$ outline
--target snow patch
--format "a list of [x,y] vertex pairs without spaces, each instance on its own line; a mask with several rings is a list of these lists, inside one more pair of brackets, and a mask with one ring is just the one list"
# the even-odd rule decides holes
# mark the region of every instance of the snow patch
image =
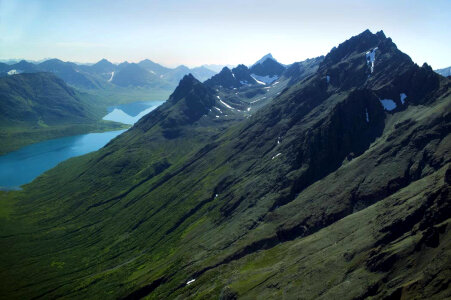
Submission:
[[111,76],[109,80],[107,81],[111,82],[113,80],[115,72],[113,71],[111,74]]
[[327,83],[330,83],[330,77],[331,76],[327,75],[326,76]]
[[195,282],[196,279],[192,279],[188,281],[187,281],[186,285],[189,285]]
[[244,85],[248,85],[248,81],[240,81],[240,84]]
[[217,116],[216,114],[216,118],[219,118],[218,114]]
[[404,105],[405,101],[405,100],[407,97],[408,96],[404,93],[401,93],[400,96],[400,100],[403,105]]
[[389,99],[382,99],[384,100],[380,100],[380,101],[383,106],[385,110],[390,111],[394,110],[396,108],[396,104],[393,100]]
[[280,82],[278,81],[277,81],[273,83],[273,86],[278,84]]
[[276,155],[272,157],[272,160],[276,158],[281,155],[281,153],[277,153]]
[[8,75],[13,75],[20,74],[20,71],[16,70],[17,69],[13,69],[7,72]]
[[248,106],[247,111],[250,111],[251,109],[251,107],[249,107]]
[[231,109],[235,109],[229,105],[222,100],[220,100],[221,104],[222,104],[228,108]]
[[366,118],[366,122],[369,123],[369,116],[367,108],[365,110]]
[[214,108],[220,112],[222,115],[222,112],[219,108],[215,107]]
[[266,96],[261,98],[260,98],[250,102],[252,104],[262,100],[266,98]]
[[268,84],[270,84],[275,81],[280,77],[276,75],[272,76],[266,75],[268,76],[260,76],[255,74],[251,74],[251,77],[255,79],[257,82],[257,83],[265,85]]
[[371,72],[372,74],[374,70],[375,54],[375,53],[378,48],[379,47],[377,47],[372,50],[367,52],[366,53],[366,57],[367,65],[371,65]]

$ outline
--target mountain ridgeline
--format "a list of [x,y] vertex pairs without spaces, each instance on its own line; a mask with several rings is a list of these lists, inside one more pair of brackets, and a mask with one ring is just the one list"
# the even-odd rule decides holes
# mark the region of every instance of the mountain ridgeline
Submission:
[[381,32],[374,34],[367,30],[335,47],[325,56],[286,66],[279,64],[270,55],[252,67],[225,68],[203,84],[190,75],[184,77],[166,103],[144,117],[129,130],[98,151],[63,163],[18,191],[1,194],[0,241],[4,246],[0,260],[1,294],[11,298],[26,298],[217,299],[280,299],[284,298],[325,299],[339,298],[348,299],[445,299],[451,297],[449,282],[450,242],[451,80],[436,73],[426,64],[418,66]]
[[137,63],[131,63],[125,62],[117,65],[103,59],[92,65],[86,65],[69,62],[64,62],[57,59],[50,59],[38,64],[31,63],[24,60],[11,65],[4,64],[0,64],[0,76],[5,76],[23,73],[50,72],[63,79],[66,83],[82,89],[90,90],[107,89],[110,85],[120,87],[145,87],[167,89],[173,89],[184,75],[191,73],[200,80],[204,81],[217,73],[204,67],[199,67],[191,69],[185,66],[180,66],[173,69],[162,66],[147,59]]

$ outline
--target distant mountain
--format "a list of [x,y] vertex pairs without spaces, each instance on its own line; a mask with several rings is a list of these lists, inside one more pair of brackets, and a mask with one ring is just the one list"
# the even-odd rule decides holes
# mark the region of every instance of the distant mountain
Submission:
[[187,67],[183,65],[181,65],[179,66],[170,70],[164,74],[163,74],[161,78],[175,85],[186,75],[190,73],[190,69]]
[[104,73],[110,73],[116,70],[117,68],[117,66],[105,59],[103,59],[98,62],[86,68],[92,72],[101,74]]
[[156,75],[162,75],[167,73],[172,70],[171,69],[163,66],[148,59],[146,59],[141,61],[137,64],[139,65],[148,71]]
[[28,62],[24,60],[21,60],[20,62],[13,64],[9,66],[8,71],[10,71],[14,70],[18,73],[30,73],[39,71],[39,67],[32,63]]
[[139,65],[135,63],[121,63],[118,67],[113,76],[111,82],[116,85],[124,87],[131,86],[149,86],[157,84],[160,82],[160,77],[150,72],[143,68]]
[[62,79],[67,83],[72,85],[79,86],[89,89],[93,89],[98,88],[100,84],[98,80],[88,74],[80,72],[79,67],[77,64],[69,62],[64,62],[58,59],[52,59],[43,62],[37,65],[37,69],[40,71],[50,72],[53,73]]
[[192,68],[190,69],[190,73],[197,79],[202,82],[203,82],[215,75],[217,72],[211,70],[203,66],[199,67]]
[[231,70],[228,67],[224,67],[221,72],[215,75],[204,83],[208,86],[213,87],[221,86],[227,88],[238,88],[244,85],[248,85],[257,84],[257,81],[252,77],[248,68],[244,65],[238,65],[237,67]]
[[[160,87],[164,89],[173,89],[184,76],[191,73],[199,80],[204,81],[217,73],[204,67],[189,68],[183,65],[173,69],[165,67],[147,59],[135,64],[124,62],[118,65],[112,63],[105,59],[91,65],[66,62],[56,59],[50,59],[37,64],[31,63],[24,60],[11,65],[5,64],[0,64],[0,76],[5,76],[13,74],[40,72],[52,72],[64,80],[68,84],[84,89],[92,90],[108,88],[111,84],[123,87],[134,87],[138,86],[149,87]],[[119,75],[115,80],[114,78]]]
[[435,70],[435,72],[441,75],[446,77],[451,76],[451,67],[446,67],[448,68],[439,69]]
[[254,64],[250,67],[250,71],[255,79],[266,84],[270,84],[279,78],[284,71],[285,71],[286,67],[275,60],[271,54],[267,54]]
[[205,65],[201,65],[204,67],[215,72],[216,74],[220,72],[224,67],[228,67],[230,69],[234,68],[236,66],[232,65],[228,65],[210,64],[203,64]]
[[276,62],[277,62],[276,58],[275,60],[271,53],[269,53],[265,55],[251,66],[251,68],[259,64],[261,64],[265,62],[267,60],[272,60]]
[[38,64],[31,63],[24,60],[14,64],[10,65],[4,69],[3,67],[3,72],[0,72],[2,76],[5,76],[13,74],[27,73],[46,72],[50,72],[56,75],[62,79],[68,84],[85,88],[93,89],[98,88],[99,84],[98,80],[90,75],[80,71],[78,65],[74,63],[66,62],[56,59],[50,59]]
[[0,97],[2,100],[0,107],[0,125],[7,126],[11,124],[22,123],[33,125],[43,124],[48,125],[53,125],[72,122],[81,122],[95,119],[93,114],[72,88],[68,87],[65,82],[51,73],[25,73],[17,75],[4,77],[0,78]]
[[10,70],[10,65],[5,63],[0,63],[0,74],[3,73],[9,72],[7,71]]

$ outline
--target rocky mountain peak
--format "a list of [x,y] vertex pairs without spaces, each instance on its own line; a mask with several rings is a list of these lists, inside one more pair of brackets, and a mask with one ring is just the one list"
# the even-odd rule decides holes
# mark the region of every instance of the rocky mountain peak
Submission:
[[275,60],[271,53],[269,53],[265,55],[259,60],[250,67],[252,67],[258,64],[259,64],[263,63],[269,59],[270,60],[276,61],[276,58]]
[[207,93],[207,88],[198,80],[190,73],[186,75],[180,80],[179,84],[172,94],[168,100],[174,103],[175,103],[191,94],[194,95],[199,95]]
[[[382,42],[387,40],[385,34],[381,31],[375,34],[371,33],[368,29],[357,35],[352,37],[339,45],[338,47],[334,47],[326,56],[324,60],[324,64],[334,64],[340,61],[345,59],[354,53],[358,53],[370,50],[372,50],[380,45]],[[391,38],[387,44],[391,43]]]

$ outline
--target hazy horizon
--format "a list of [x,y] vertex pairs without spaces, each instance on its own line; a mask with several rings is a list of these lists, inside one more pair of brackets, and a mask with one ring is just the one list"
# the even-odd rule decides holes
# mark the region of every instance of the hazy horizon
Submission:
[[69,2],[62,1],[20,0],[0,0],[0,59],[15,59],[38,60],[53,58],[81,63],[94,63],[103,58],[115,63],[126,61],[135,63],[147,58],[168,67],[183,65],[195,67],[207,64],[228,65],[251,64],[267,53],[271,53],[281,63],[287,64],[327,54],[334,46],[367,29],[376,32],[381,30],[396,43],[399,49],[407,54],[419,65],[426,62],[436,69],[451,66],[451,49],[449,28],[451,23],[448,13],[451,9],[451,1],[400,1],[396,3],[386,0],[377,1],[377,5],[370,1],[355,2],[348,0],[339,2],[325,1],[320,4],[307,1],[281,1],[276,4],[267,0],[241,2],[234,0],[228,2],[199,0],[191,1],[136,1],[132,3],[112,2],[102,0]]

